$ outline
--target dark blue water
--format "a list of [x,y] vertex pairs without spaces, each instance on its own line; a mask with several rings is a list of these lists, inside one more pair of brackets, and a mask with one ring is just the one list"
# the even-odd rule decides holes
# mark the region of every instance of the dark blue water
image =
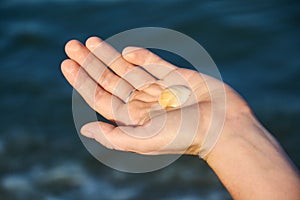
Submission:
[[208,167],[197,158],[185,156],[170,166],[162,170],[146,174],[128,174],[116,171],[101,164],[88,153],[79,140],[72,121],[71,102],[71,88],[63,78],[60,72],[60,62],[66,57],[63,51],[63,47],[67,40],[74,38],[84,41],[88,36],[95,35],[105,38],[128,29],[147,26],[165,27],[180,31],[196,39],[210,54],[218,66],[224,80],[238,90],[249,103],[261,121],[277,138],[295,163],[300,167],[300,126],[300,28],[298,20],[300,16],[299,2],[282,0],[272,1],[248,1],[228,0],[214,2],[208,1],[143,1],[139,2],[113,1],[68,1],[32,0],[28,1],[12,0],[2,0],[0,4],[0,109],[1,113],[0,130],[0,199],[92,199],[230,199],[229,195]]

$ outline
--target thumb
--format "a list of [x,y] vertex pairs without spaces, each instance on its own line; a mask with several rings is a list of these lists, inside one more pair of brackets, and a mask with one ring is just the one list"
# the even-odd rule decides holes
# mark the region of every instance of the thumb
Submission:
[[104,122],[98,121],[100,122],[92,122],[84,125],[80,130],[81,134],[89,138],[94,139],[101,144],[107,148],[116,150],[133,152],[145,154],[150,152],[153,148],[153,141],[150,139],[143,139],[139,137],[134,137],[135,134],[139,134],[143,130],[141,127],[121,126],[116,127],[110,124]]
[[83,126],[80,131],[83,136],[93,139],[100,143],[107,148],[112,149],[114,149],[111,143],[106,137],[105,135],[111,132],[112,132],[115,127],[114,126],[107,123],[101,122],[90,122],[92,123],[88,123]]

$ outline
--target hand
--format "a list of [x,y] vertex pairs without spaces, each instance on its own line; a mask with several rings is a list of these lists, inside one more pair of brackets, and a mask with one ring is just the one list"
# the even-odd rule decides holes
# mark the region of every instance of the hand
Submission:
[[[125,151],[131,151],[143,154],[185,154],[199,155],[204,145],[205,147],[201,155],[207,154],[216,141],[211,141],[206,138],[219,133],[211,133],[210,124],[213,116],[215,121],[223,122],[222,116],[226,120],[230,116],[236,115],[244,111],[249,111],[247,104],[229,87],[218,80],[195,71],[177,67],[145,49],[133,47],[128,47],[123,50],[122,55],[109,45],[98,38],[92,37],[87,40],[86,47],[78,41],[74,40],[67,43],[65,50],[70,59],[62,61],[62,72],[70,83],[93,109],[106,118],[117,123],[118,127],[102,122],[94,122],[87,124],[81,129],[81,133],[87,137],[94,139],[108,148]],[[163,108],[158,101],[162,92],[167,88],[176,85],[186,86],[192,92],[189,97],[181,106]],[[224,113],[224,115],[213,115],[213,106],[217,113]],[[226,95],[227,99],[226,106],[224,96]],[[203,142],[209,140],[209,144]],[[225,108],[227,112],[225,117]]]
[[[202,156],[217,175],[231,194],[234,199],[299,199],[300,191],[299,192],[300,181],[299,174],[278,143],[255,118],[245,101],[231,88],[218,80],[195,71],[179,68],[163,60],[156,55],[145,49],[129,47],[123,50],[122,55],[110,46],[98,38],[93,37],[88,39],[85,46],[74,39],[66,44],[66,53],[71,58],[62,62],[62,70],[65,77],[93,109],[108,119],[117,122],[118,127],[102,122],[94,122],[84,125],[81,130],[82,135],[93,138],[108,148],[145,154],[179,154],[183,153]],[[192,95],[185,101],[177,107],[163,107],[158,103],[162,93],[167,87],[179,85],[189,88]]]

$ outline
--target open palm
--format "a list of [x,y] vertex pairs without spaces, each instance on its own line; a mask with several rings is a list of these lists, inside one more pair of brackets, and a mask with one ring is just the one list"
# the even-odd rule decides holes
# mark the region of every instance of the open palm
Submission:
[[[192,70],[179,68],[155,55],[147,49],[128,47],[121,54],[108,44],[96,37],[91,37],[86,41],[86,46],[75,40],[68,42],[65,50],[70,59],[62,61],[62,70],[65,77],[93,109],[106,118],[117,123],[118,127],[102,122],[94,122],[87,124],[81,129],[81,133],[88,137],[93,138],[108,148],[145,154],[180,153],[199,154],[204,137],[207,133],[212,110],[211,105],[216,101],[220,101],[225,87],[228,94],[234,93],[220,81]],[[191,92],[189,98],[178,107],[162,107],[159,103],[159,98],[164,90],[175,85],[186,86]]]

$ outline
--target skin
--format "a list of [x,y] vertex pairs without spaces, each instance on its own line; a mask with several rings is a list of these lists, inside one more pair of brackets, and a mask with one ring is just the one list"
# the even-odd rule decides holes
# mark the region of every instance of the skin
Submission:
[[[82,96],[89,105],[100,114],[110,120],[116,122],[119,126],[115,126],[102,122],[93,122],[82,126],[81,133],[85,136],[96,140],[107,148],[124,151],[129,151],[144,154],[182,154],[199,155],[206,136],[210,134],[216,134],[210,132],[210,123],[212,119],[216,121],[224,119],[219,139],[216,144],[211,144],[212,150],[207,151],[203,157],[228,190],[234,199],[300,199],[300,180],[298,171],[293,165],[278,143],[264,127],[257,121],[246,102],[229,86],[213,78],[195,71],[176,67],[146,49],[131,47],[125,48],[121,54],[97,37],[92,37],[87,40],[85,46],[76,40],[71,40],[66,44],[65,51],[69,58],[63,61],[61,65],[62,72],[68,81]],[[159,104],[158,100],[161,93],[165,88],[172,85],[186,85],[192,92],[192,97],[180,107],[163,109]],[[182,120],[189,115],[190,120],[181,126],[174,122]],[[133,91],[128,102],[127,97]],[[222,94],[226,96],[226,101],[222,98]],[[200,122],[201,126],[192,126]],[[181,140],[175,140],[177,136]]]

